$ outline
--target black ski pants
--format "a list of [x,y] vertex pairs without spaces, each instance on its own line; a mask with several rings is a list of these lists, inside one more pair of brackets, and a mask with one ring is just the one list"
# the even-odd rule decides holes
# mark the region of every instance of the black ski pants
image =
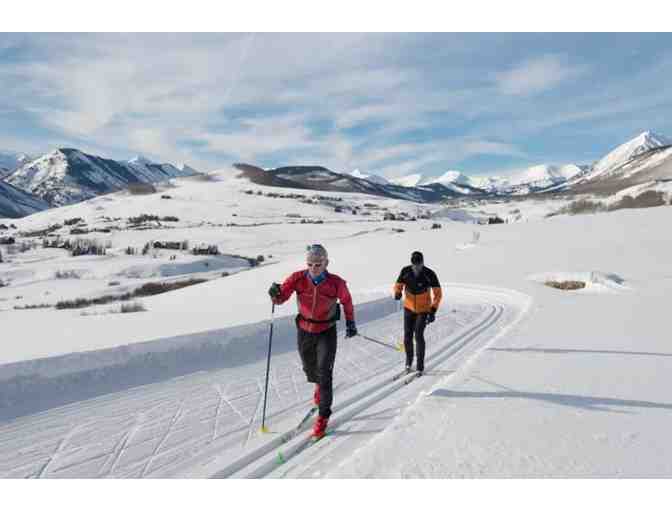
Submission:
[[414,353],[414,345],[413,340],[414,336],[417,349],[417,357],[416,370],[424,371],[425,345],[424,331],[427,323],[427,313],[416,313],[404,308],[404,346],[406,354],[406,365],[411,366],[413,361]]
[[335,325],[324,332],[318,333],[310,333],[303,330],[299,327],[297,331],[298,350],[301,358],[303,369],[309,382],[320,384],[320,394],[319,415],[325,418],[330,417],[333,398],[333,371],[337,347],[337,331]]

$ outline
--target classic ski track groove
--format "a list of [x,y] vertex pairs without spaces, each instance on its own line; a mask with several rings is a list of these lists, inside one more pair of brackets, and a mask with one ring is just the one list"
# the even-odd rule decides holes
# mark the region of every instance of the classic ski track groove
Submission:
[[[446,361],[454,354],[458,353],[467,345],[497,321],[503,312],[503,307],[493,305],[486,318],[444,346],[430,358],[427,359],[426,368],[430,368]],[[415,379],[418,375],[412,373],[393,382],[387,387],[380,388],[372,397],[361,396],[354,401],[351,407],[339,406],[339,411],[335,413],[330,421],[330,428],[334,428],[353,417],[357,414],[406,386],[410,380]],[[338,440],[333,435],[329,434],[313,445],[310,438],[302,438],[297,446],[282,453],[285,464],[301,454],[309,453],[309,447],[316,446],[320,449],[326,448],[328,444]],[[234,477],[257,478],[268,476],[277,469],[281,469],[276,460],[272,458],[263,462],[257,467],[251,471],[240,470]]]
[[[236,450],[247,460],[232,471],[257,476],[276,476],[272,469],[259,464],[269,452],[274,455],[281,443],[264,442],[256,435],[245,453],[240,445],[250,440],[260,422],[261,389],[259,377],[252,377],[246,365],[241,370],[203,371],[156,383],[131,388],[63,406],[0,424],[0,477],[148,477],[225,475],[226,469],[233,467]],[[387,362],[382,348],[364,340],[351,339],[343,341],[335,372],[340,393],[349,391],[356,396],[339,403],[332,420],[333,427],[343,423],[377,399],[383,399],[391,375],[397,371],[397,352],[391,351]],[[437,321],[436,339],[464,336],[474,328],[491,327],[483,318],[484,308],[499,292],[520,309],[520,298],[511,299],[512,291],[459,284],[451,287],[456,300]],[[283,423],[278,430],[291,426],[292,416],[300,416],[312,395],[312,386],[303,384],[303,372],[291,351],[272,370],[273,395],[279,395],[279,402],[269,402],[267,417],[270,424]],[[374,338],[397,338],[401,320],[398,314],[391,314],[363,325],[360,329]],[[310,457],[312,451],[327,451],[330,444],[340,444],[344,437],[328,436],[301,455]],[[365,372],[351,357],[360,358],[368,355]],[[225,464],[217,467],[217,456],[226,453]],[[77,427],[71,426],[89,416],[93,418]],[[358,394],[363,386],[367,397]],[[433,367],[428,357],[427,371]],[[458,314],[449,313],[456,305]],[[300,391],[298,379],[306,390]]]

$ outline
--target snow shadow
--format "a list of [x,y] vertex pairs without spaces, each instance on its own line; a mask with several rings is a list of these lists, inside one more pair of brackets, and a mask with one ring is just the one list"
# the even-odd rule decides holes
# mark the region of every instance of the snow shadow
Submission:
[[[139,386],[163,381],[197,372],[219,370],[265,362],[268,350],[270,319],[257,323],[131,344],[108,349],[77,353],[0,365],[0,422],[43,411],[59,406]],[[294,315],[274,319],[272,354],[277,356],[296,350],[296,329]],[[396,312],[396,303],[390,297],[355,305],[358,326]],[[297,310],[294,302],[285,304],[287,309]],[[344,328],[342,320],[338,327],[341,339]]]
[[672,410],[672,404],[638,400],[630,400],[605,397],[594,397],[566,394],[508,391],[485,392],[471,391],[458,391],[439,389],[432,392],[431,396],[454,398],[485,398],[508,399],[531,399],[561,405],[569,406],[591,411],[624,413],[628,411],[613,409],[613,407],[630,408],[652,408]]

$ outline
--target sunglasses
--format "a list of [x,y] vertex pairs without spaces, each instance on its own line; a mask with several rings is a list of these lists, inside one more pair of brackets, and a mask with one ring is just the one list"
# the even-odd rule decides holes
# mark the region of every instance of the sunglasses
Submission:
[[307,266],[310,267],[320,267],[325,264],[321,262],[317,263],[313,263],[307,262]]

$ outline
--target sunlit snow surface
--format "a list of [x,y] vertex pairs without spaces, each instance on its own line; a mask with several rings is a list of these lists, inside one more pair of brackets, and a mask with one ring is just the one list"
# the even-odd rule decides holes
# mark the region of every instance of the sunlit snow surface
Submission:
[[[113,232],[102,236],[114,245],[107,257],[76,260],[48,250],[31,250],[0,265],[0,278],[12,278],[0,291],[3,334],[0,346],[0,477],[13,477],[667,477],[672,475],[672,401],[669,396],[672,357],[666,311],[672,290],[672,240],[667,235],[670,206],[590,215],[543,217],[558,204],[540,201],[476,205],[458,219],[473,218],[482,210],[519,211],[521,220],[495,226],[440,219],[400,222],[382,221],[383,211],[433,212],[433,206],[343,193],[345,204],[377,204],[371,216],[344,214],[331,205],[245,194],[245,189],[266,189],[225,179],[183,182],[167,192],[172,198],[118,194],[16,220],[20,229],[38,229],[79,215],[90,225],[104,225],[102,216],[123,217],[145,213],[179,216],[175,229]],[[302,267],[306,244],[323,242],[330,253],[330,270],[346,279],[353,295],[360,334],[388,343],[387,347],[360,337],[345,340],[340,326],[331,435],[308,447],[306,430],[285,444],[279,438],[305,414],[313,389],[305,381],[296,351],[293,300],[275,310],[273,349],[267,413],[268,434],[259,433],[271,306],[266,292],[269,285]],[[206,259],[184,254],[172,261],[161,252],[154,257],[127,257],[121,253],[127,245],[140,246],[149,239],[186,240],[217,244],[230,255],[273,255],[259,267],[236,271],[202,284],[141,300],[146,313],[82,315],[80,310],[14,310],[14,305],[110,291],[109,280],[119,278],[124,287],[144,278],[171,279],[160,270],[168,263],[189,267]],[[444,299],[435,323],[427,326],[427,375],[407,385],[390,381],[404,361],[394,346],[401,335],[401,318],[390,292],[399,270],[417,248],[443,283]],[[539,284],[546,278],[582,277],[610,290],[602,292],[565,292]],[[57,281],[53,274],[61,268],[77,271],[81,278]],[[300,224],[299,218],[322,219],[323,224]]]

